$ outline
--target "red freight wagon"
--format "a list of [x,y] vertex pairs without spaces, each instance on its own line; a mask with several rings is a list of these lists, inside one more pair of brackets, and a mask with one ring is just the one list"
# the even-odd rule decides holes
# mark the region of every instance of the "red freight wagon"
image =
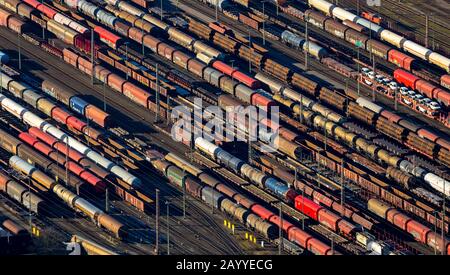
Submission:
[[293,225],[291,223],[283,219],[282,221],[279,216],[280,215],[272,215],[269,220],[272,223],[280,227],[286,232],[288,232],[291,227],[292,229]]
[[259,81],[239,71],[234,71],[234,72],[232,75],[233,78],[239,81],[252,89],[257,89],[261,86]]
[[213,67],[221,72],[230,76],[237,70],[228,65],[223,62],[219,61],[216,61],[212,63]]
[[401,69],[398,69],[394,71],[394,78],[400,83],[412,89],[415,89],[416,87],[416,83],[420,78],[412,74]]
[[433,142],[434,142],[440,137],[435,134],[425,129],[419,129],[417,133],[420,137],[425,138]]
[[421,242],[426,243],[427,239],[427,235],[430,231],[430,229],[424,225],[413,220],[411,220],[411,221],[407,223],[407,232],[413,235],[415,239]]
[[288,231],[288,239],[292,241],[293,241],[301,246],[306,248],[309,241],[313,239],[313,237],[312,236],[296,227],[292,228]]
[[147,103],[150,96],[150,94],[140,88],[129,82],[125,82],[123,86],[123,94],[129,98],[133,101],[145,107],[147,107]]
[[101,41],[116,49],[118,47],[122,40],[121,37],[120,37],[105,29],[101,27],[97,26],[94,29],[94,30],[99,36]]
[[80,120],[73,116],[70,116],[67,120],[67,125],[68,125],[74,128],[79,131],[82,131],[83,129],[87,124],[84,122]]
[[74,162],[73,161],[69,161],[65,166],[73,173],[77,175],[77,176],[81,176],[80,175],[84,170],[83,168]]
[[57,13],[55,10],[45,5],[38,1],[34,0],[24,0],[24,2],[37,9],[43,13],[50,18],[53,19],[53,18]]
[[52,114],[51,117],[57,121],[62,123],[65,124],[66,124],[67,120],[68,119],[70,115],[65,111],[58,107],[54,108],[53,107],[51,114]]
[[393,123],[398,123],[396,122],[400,121],[401,117],[393,113],[386,110],[382,110],[380,114],[384,117],[390,121],[395,122]]
[[36,8],[50,18],[53,19],[54,17],[57,13],[56,11],[51,8],[47,6],[42,4],[43,5],[38,6],[38,8]]
[[432,96],[446,106],[450,106],[450,93],[442,89],[438,88],[439,89],[434,90],[434,96]]
[[308,216],[316,220],[318,220],[318,211],[323,208],[319,205],[313,201],[300,195],[295,198],[295,208],[297,209]]
[[275,106],[275,102],[261,94],[257,93],[254,93],[252,96],[251,101],[252,105],[259,106],[263,106],[263,107],[266,111],[270,109],[271,107]]
[[331,255],[331,247],[314,238],[310,238],[312,239],[308,240],[307,248],[315,254],[318,255]]
[[407,223],[411,220],[411,218],[403,214],[395,209],[391,209],[387,211],[386,219],[390,222],[397,226],[397,227],[401,228],[406,231],[406,227]]
[[117,75],[113,74],[109,74],[108,77],[107,82],[108,86],[109,86],[115,90],[121,93],[122,93],[123,84],[126,82],[125,79],[124,79]]
[[24,0],[24,2],[35,8],[36,8],[40,5],[42,4],[42,3],[36,0]]
[[54,143],[58,141],[53,137],[43,132],[39,129],[36,127],[32,127],[30,128],[29,128],[28,132],[32,135],[43,141],[51,146],[53,146]]
[[52,148],[42,142],[39,142],[38,140],[38,142],[34,144],[34,147],[41,152],[48,156],[53,150],[52,149]]
[[430,98],[433,98],[433,93],[435,89],[437,89],[438,88],[434,85],[424,80],[421,79],[416,82],[416,86],[415,88],[416,90]]
[[271,216],[275,215],[273,213],[265,208],[258,204],[252,206],[251,210],[257,214],[257,215],[266,220],[268,220]]
[[388,53],[388,61],[406,70],[410,71],[413,66],[415,59],[397,50],[393,49],[391,49]]
[[321,209],[318,213],[318,221],[322,224],[326,226],[336,232],[338,231],[337,224],[337,223],[340,219],[340,217],[338,216],[326,209]]
[[450,75],[443,75],[440,80],[441,86],[443,86],[445,88],[450,89]]
[[19,138],[28,144],[32,146],[38,141],[36,138],[24,132],[23,132],[19,134]]

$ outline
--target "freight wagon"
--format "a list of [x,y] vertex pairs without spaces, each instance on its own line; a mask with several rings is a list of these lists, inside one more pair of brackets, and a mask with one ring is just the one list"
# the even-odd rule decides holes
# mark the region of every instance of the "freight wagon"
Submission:
[[416,241],[426,244],[433,248],[437,250],[446,253],[448,256],[450,252],[450,241],[446,238],[442,239],[440,235],[436,234],[432,229],[416,221],[397,210],[393,207],[380,201],[375,199],[368,200],[368,209],[372,212],[403,230],[407,232],[413,236]]
[[[263,234],[267,238],[274,239],[277,232],[274,225],[265,221],[242,206],[243,205],[248,208],[249,204],[241,201],[239,205],[233,202],[220,192],[230,195],[230,193],[235,191],[219,182],[214,178],[195,168],[191,168],[189,164],[184,161],[176,155],[171,154],[167,159],[176,164],[175,166],[164,160],[157,158],[151,160],[152,165],[169,179],[169,181],[181,188],[186,188],[186,191],[193,196],[200,199],[206,203],[231,215],[238,219],[239,221]],[[206,186],[184,172],[187,164],[188,171],[199,178],[203,182],[209,186]]]

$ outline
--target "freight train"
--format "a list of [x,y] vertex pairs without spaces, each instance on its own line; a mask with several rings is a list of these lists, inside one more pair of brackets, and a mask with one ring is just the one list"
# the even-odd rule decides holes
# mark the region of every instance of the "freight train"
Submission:
[[[265,93],[259,93],[264,96],[257,96],[251,91],[260,84],[254,79],[242,73],[238,72],[234,69],[223,62],[219,60],[215,60],[215,57],[204,53],[203,57],[197,53],[197,57],[207,64],[212,64],[212,68],[203,68],[203,74],[198,70],[197,75],[204,78],[208,82],[235,96],[246,103],[254,104],[256,102],[261,103],[257,105],[268,106],[273,103],[264,98],[268,95]],[[175,34],[169,34],[169,38],[175,41],[183,40],[184,41],[183,45],[188,45],[195,44],[199,41],[179,31]],[[330,110],[319,104],[314,108],[323,113],[331,113]],[[164,22],[150,16],[145,17],[152,20],[153,23],[163,27]],[[343,116],[337,116],[334,114],[330,116],[333,119],[340,120]],[[299,81],[307,81],[299,76],[298,75]],[[175,57],[175,52],[173,52],[174,57],[173,62],[177,64]],[[162,52],[165,47],[160,50],[158,45],[158,53]],[[224,77],[224,74],[232,77],[232,79]],[[234,80],[243,83],[238,85]],[[136,13],[140,16],[146,13]],[[266,61],[269,63],[274,62],[271,60]],[[252,96],[256,96],[253,101]],[[168,52],[172,52],[171,48]],[[183,65],[184,69],[187,65]],[[258,100],[257,97],[263,100]]]
[[[376,157],[386,163],[401,170],[423,179],[433,188],[440,192],[445,192],[446,196],[450,194],[450,183],[444,179],[419,167],[415,167],[411,162],[394,155],[376,145],[368,143],[365,139],[339,126],[333,121],[328,120],[323,116],[317,115],[307,110],[291,105],[288,106],[295,111],[301,112],[305,120],[317,127],[326,129],[329,134],[336,137],[337,139],[345,141],[355,149],[365,152],[373,157]],[[408,142],[423,150],[428,150],[434,156],[434,150],[439,150],[443,152],[442,162],[447,160],[448,150],[430,141],[431,145],[423,145],[424,141],[414,132],[421,130],[417,126],[411,125],[415,129],[412,133],[407,131],[405,128],[389,124],[388,119],[378,117],[378,113],[383,111],[382,107],[377,108],[377,114],[365,107],[372,108],[377,105],[367,100],[363,101],[360,97],[359,103],[364,105],[364,107],[352,101],[349,102],[345,97],[325,88],[321,88],[319,97],[331,105],[349,112],[350,115],[367,122],[371,125],[378,125],[377,129],[389,135],[403,140],[407,137],[405,133],[409,133]],[[284,84],[260,73],[256,75],[256,79],[269,86],[270,90],[275,94],[274,99],[282,99],[280,95],[285,96],[299,102],[303,99],[300,94],[289,88]],[[401,126],[412,123],[403,120],[399,122]],[[383,114],[393,115],[387,111]]]
[[[66,163],[64,156],[51,148],[51,147],[40,141],[34,136],[25,132],[19,133],[19,138],[27,144],[33,147],[38,151],[66,167],[71,172],[93,186],[94,190],[98,193],[103,194],[106,188],[106,183],[89,171],[75,162],[68,160]],[[34,127],[33,131],[38,131],[38,129]],[[58,146],[59,150],[65,150],[59,146]],[[40,133],[44,134],[43,132]]]
[[[89,126],[85,122],[80,120],[62,108],[58,106],[50,100],[29,86],[15,80],[6,74],[1,73],[2,79],[2,88],[11,92],[14,96],[19,98],[40,111],[59,122],[75,129],[80,132],[87,134],[95,139],[102,134],[102,133]],[[93,105],[86,102],[78,97],[65,94],[65,89],[61,89],[60,86],[50,81],[44,81],[42,84],[42,90],[53,97],[60,99],[78,113],[83,115],[88,119],[93,121],[103,127],[109,122],[109,115],[99,109]]]
[[[339,233],[352,239],[358,239],[365,238],[366,241],[363,243],[369,251],[372,251],[377,254],[387,254],[391,252],[390,248],[382,242],[377,241],[365,232],[361,232],[361,228],[351,223],[324,207],[309,199],[304,196],[298,195],[291,189],[295,197],[293,201],[286,198],[286,192],[278,192],[270,191],[283,200],[288,200],[294,204],[295,208],[309,217],[317,221],[333,231]],[[243,172],[235,171],[236,163],[243,162],[229,154],[225,158],[221,156],[225,151],[211,143],[199,137],[196,141],[196,147],[210,157],[234,171],[248,178]],[[371,223],[349,209],[345,209],[345,216],[350,217],[354,216],[354,221],[360,222],[368,229],[373,228]],[[311,194],[315,193],[314,199],[326,204],[331,201],[321,194],[308,187],[306,193]],[[255,184],[261,184],[260,179],[264,173],[261,173],[256,170],[251,176],[254,178],[249,180]],[[326,206],[337,210],[340,206],[337,202]],[[177,166],[186,168],[186,163],[182,162]],[[293,185],[298,182],[289,177],[287,181],[291,180]],[[270,185],[265,188],[270,190],[274,188]],[[285,184],[283,189],[290,189]],[[266,181],[271,178],[266,175]],[[241,170],[246,169],[242,164]]]
[[416,221],[387,204],[376,199],[372,199],[368,201],[368,209],[372,212],[391,223],[412,235],[416,241],[426,244],[440,252],[445,251],[446,255],[450,255],[450,241],[445,237],[443,239],[430,228]]
[[28,209],[34,213],[41,214],[39,213],[45,212],[48,208],[46,202],[37,195],[29,191],[29,189],[18,182],[12,179],[4,172],[0,172],[0,190],[19,203],[23,205]]
[[295,208],[308,216],[336,232],[340,233],[346,236],[355,237],[356,232],[361,229],[349,222],[320,205],[302,195],[297,195],[295,198]]
[[[176,165],[173,165],[166,160],[157,158],[152,158],[151,162],[153,166],[179,188],[186,188],[187,193],[191,194],[193,197],[198,198],[214,208],[219,209],[233,216],[246,225],[257,230],[260,233],[267,238],[272,239],[276,237],[278,232],[273,224],[265,221],[249,211],[241,205],[235,203],[220,192],[226,188],[217,188],[218,181],[212,177],[206,174],[204,174],[198,177],[202,182],[207,181],[211,184],[213,182],[216,186],[217,191],[212,186],[206,186],[193,177],[184,172],[185,167],[180,168]],[[179,160],[178,156],[172,154],[171,160],[175,159]]]
[[25,21],[24,21],[20,18],[17,17],[8,11],[1,8],[0,9],[0,26],[3,26],[15,32],[20,34],[22,33],[26,30],[28,26]]
[[[359,229],[354,225],[325,209],[316,209],[316,214],[312,215],[310,210],[313,205],[308,205],[309,200],[296,194],[296,192],[285,184],[280,182],[274,178],[268,176],[264,173],[254,168],[243,161],[210,142],[200,137],[195,139],[195,145],[199,150],[218,162],[244,177],[257,186],[264,188],[286,202],[293,205],[303,213],[325,225],[327,227],[334,231],[347,236],[353,236]],[[318,211],[322,214],[317,215]]]
[[[56,178],[65,179],[65,170],[58,166],[58,162],[56,162],[51,158],[44,156],[37,151],[34,150],[26,144],[5,131],[0,130],[2,137],[0,145],[3,149],[12,154],[17,155],[22,158],[28,161],[51,174]],[[93,191],[93,186],[85,182],[78,177],[69,172],[68,177],[66,184],[71,187],[78,190],[81,194],[90,193]],[[66,158],[57,153],[53,153],[52,157],[57,157],[60,162]]]
[[[76,150],[104,168],[131,186],[135,186],[136,187],[141,185],[141,181],[137,178],[121,167],[115,164],[90,148],[82,143],[71,137],[56,127],[36,115],[2,94],[0,97],[0,105],[6,110],[30,126],[38,128],[69,145],[72,148]],[[52,117],[51,112],[46,112],[48,116]],[[37,107],[35,103],[31,105]],[[45,100],[41,97],[40,101]]]
[[[296,86],[310,94],[317,96],[329,104],[344,111],[347,100],[344,96],[340,96],[324,87],[320,87],[315,81],[312,81],[305,77],[297,73],[293,73],[290,69],[279,64],[269,59],[268,60],[269,65],[264,66],[265,71],[284,81],[286,81]],[[384,113],[393,119],[397,119],[397,121],[402,127],[406,127],[412,131],[415,132],[420,130],[423,134],[419,135],[427,138],[434,136],[432,141],[439,142],[440,147],[441,146],[447,149],[448,145],[444,139],[440,138],[426,129],[422,129],[415,127],[410,123],[391,113],[384,111]],[[327,117],[331,115],[335,118],[334,121],[337,122],[343,118],[343,117],[327,109],[323,110],[323,105],[316,105],[317,110],[321,110],[321,114]],[[196,34],[209,39],[210,34],[206,35],[206,30],[201,32],[195,30],[201,27],[198,23],[192,24],[192,29]],[[254,53],[256,59],[250,59],[254,62],[256,60],[264,60],[264,55],[262,54]],[[249,56],[240,54],[241,50],[237,53],[245,60],[249,60]],[[217,45],[226,48],[224,42],[216,42]],[[279,84],[274,90],[278,91]],[[210,28],[209,33],[214,32]],[[307,100],[307,97],[303,97],[303,100]],[[290,92],[293,91],[289,89],[286,91]],[[299,100],[300,96],[295,100]],[[335,100],[337,96],[339,100]],[[305,103],[311,102],[310,100]]]
[[411,89],[416,90],[427,97],[436,99],[440,102],[446,106],[450,106],[450,93],[425,80],[420,78],[413,74],[408,72],[401,69],[394,70],[394,77],[396,81]]
[[127,232],[126,226],[121,223],[90,203],[86,200],[75,194],[60,184],[35,167],[19,157],[14,155],[9,160],[10,166],[15,170],[31,178],[49,190],[53,192],[61,199],[71,207],[81,212],[103,227],[114,234],[118,238],[123,238],[126,236]]
[[[269,177],[260,171],[254,168],[243,161],[233,156],[219,147],[200,137],[195,138],[195,147],[213,159],[224,165],[228,168],[241,175],[257,186],[265,188],[283,200],[292,203],[295,198],[295,192],[284,184],[272,177]],[[293,225],[287,221],[280,221],[278,216],[259,205],[251,205],[250,209],[264,219],[276,224],[286,232],[289,240],[294,242],[316,254],[327,255],[331,254],[332,252],[331,248]]]

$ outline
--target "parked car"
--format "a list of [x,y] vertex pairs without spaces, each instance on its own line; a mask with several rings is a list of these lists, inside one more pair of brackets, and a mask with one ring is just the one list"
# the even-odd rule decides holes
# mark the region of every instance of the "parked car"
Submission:
[[388,85],[392,90],[397,90],[398,89],[398,85],[395,81],[391,81]]
[[402,86],[401,88],[400,86],[400,92],[403,96],[407,96],[408,94],[409,89],[406,87]]
[[424,105],[429,106],[427,105],[433,101],[429,98],[424,98],[422,99],[418,102]]
[[417,108],[420,112],[426,114],[428,112],[426,108],[425,108],[420,105],[418,105]]
[[407,96],[411,98],[411,99],[415,99],[414,98],[416,95],[415,91],[409,90]]
[[410,105],[412,105],[412,100],[411,100],[406,97],[404,97],[403,100],[403,102],[409,106]]
[[372,86],[373,83],[367,79],[364,79],[364,81],[367,85]]
[[434,101],[432,101],[428,106],[433,110],[440,110],[441,108],[440,104]]
[[383,80],[384,76],[380,75],[376,75],[376,77],[375,78],[378,83],[382,84],[383,82]]
[[417,94],[412,98],[418,102],[420,102],[420,100],[424,99],[424,96],[420,94]]

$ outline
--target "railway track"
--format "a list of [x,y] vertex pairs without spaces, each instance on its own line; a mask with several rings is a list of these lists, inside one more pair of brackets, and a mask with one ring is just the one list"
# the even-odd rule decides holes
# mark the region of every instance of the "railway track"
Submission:
[[[234,22],[229,22],[231,19],[221,14],[219,14],[220,19],[226,24],[232,27],[232,29],[236,29],[240,32],[244,32],[245,27],[241,25]],[[290,48],[285,49],[282,45],[279,49],[275,43],[271,45],[271,46],[280,51],[285,51],[290,58],[298,60],[299,56],[298,54],[296,55],[294,50]],[[203,7],[201,10],[203,15],[207,15],[208,16],[213,17],[213,10],[205,5],[198,5]],[[331,76],[337,81],[342,81],[342,76],[336,73],[337,76],[333,76],[336,74],[330,73],[330,77]],[[365,93],[367,89],[363,89],[361,86],[361,95],[365,95],[370,97],[372,91]],[[393,105],[393,101],[387,98],[381,96],[381,102],[382,101],[386,100],[391,104],[386,105]],[[187,4],[184,0],[180,1],[188,6],[193,7],[194,3]],[[449,133],[449,128],[443,127],[445,128],[441,128],[445,133]],[[432,124],[437,124],[441,127],[443,126],[436,121],[432,121]],[[426,122],[429,122],[427,118],[423,117],[418,117],[421,119],[426,120]],[[317,62],[317,66],[320,66],[319,62]],[[409,115],[404,117],[410,118]],[[351,83],[349,86],[353,87]],[[414,119],[413,121],[418,121]],[[275,51],[271,51],[271,53],[273,52]],[[379,99],[380,97],[376,97]]]
[[[419,40],[418,42],[424,45],[425,38],[426,18],[424,13],[412,7],[407,3],[403,3],[399,1],[391,0],[383,0],[382,6],[377,8],[373,7],[369,7],[363,3],[365,1],[360,1],[360,7],[364,10],[381,14],[394,22],[400,22],[406,26],[415,28],[414,32],[418,35]],[[450,24],[435,17],[429,17],[429,41],[434,41],[438,42],[438,49],[441,49],[447,55],[450,51],[450,44],[448,41],[448,31],[450,28]],[[355,9],[356,5],[356,0],[344,0],[339,3],[342,6],[350,7]],[[431,47],[432,43],[429,43],[429,49]]]
[[[251,184],[241,185],[243,189],[252,194],[258,198],[270,204],[272,207],[277,208],[281,207],[283,214],[299,222],[303,222],[307,228],[333,242],[339,246],[346,251],[358,254],[363,251],[360,247],[354,244],[350,241],[326,228],[320,224],[315,225],[311,224],[311,219],[297,210],[291,206],[280,200],[267,192],[256,186]],[[219,173],[223,176],[226,176],[216,170],[219,170],[216,168],[217,164],[195,151],[192,155],[193,160],[197,163]]]
[[[358,87],[357,81],[349,81],[342,77],[342,75],[332,70],[313,58],[309,58],[309,69],[306,73],[305,70],[301,73],[329,86],[330,81],[337,84],[336,88],[344,89],[348,88],[357,91]],[[285,63],[288,57],[290,64],[293,60],[298,62],[294,65],[302,71],[304,66],[298,64],[304,64],[305,60],[304,54],[299,54],[299,51],[289,47],[283,43],[266,38],[266,48],[272,47],[270,54],[273,59],[282,61],[281,64]],[[419,122],[423,125],[429,125],[443,132],[446,136],[450,136],[450,130],[437,121],[431,120],[427,116],[420,115],[409,108],[399,104],[396,112],[406,118],[415,122]],[[196,10],[201,11],[202,16],[208,16],[212,22],[215,17],[215,10],[208,6],[196,1],[191,1],[181,0],[180,3]],[[221,13],[218,13],[220,21],[224,23],[241,34],[248,34],[249,30],[246,26],[239,22],[235,21]],[[379,102],[393,110],[395,109],[395,103],[389,98],[375,92],[375,102]],[[372,98],[373,90],[360,84],[360,95]],[[259,32],[252,30],[251,35],[262,41],[262,36]],[[341,45],[346,44],[333,36],[326,35]],[[317,32],[324,32],[315,28],[309,28]],[[363,56],[363,50],[359,53]],[[258,67],[253,69],[258,71]],[[302,25],[302,22],[297,23]],[[292,68],[294,66],[288,65]],[[389,66],[393,66],[391,63]]]
[[[226,251],[221,252],[233,253],[233,251],[239,251],[236,241],[226,234],[217,236],[217,230],[211,230],[220,226],[218,221],[213,222],[206,213],[205,208],[198,208],[198,206],[193,206],[190,211],[192,216],[199,225],[204,224],[202,231],[197,231],[200,227],[186,227],[190,233],[184,232],[179,232],[179,237],[184,239],[187,236],[199,235],[197,236],[215,236],[214,240],[211,240],[212,243],[221,243],[221,245],[215,246],[209,248],[217,251],[216,252],[210,251],[210,253],[219,253],[223,247]],[[84,91],[84,94],[89,94],[90,91],[95,91],[99,96],[99,98],[103,98],[103,92],[102,87],[86,85],[87,79],[82,75],[78,73],[73,74],[67,73],[68,69],[61,66],[69,66],[58,61],[51,62],[51,60],[23,46],[23,50],[26,55],[32,56],[35,60],[39,60],[40,64],[45,64],[45,68],[52,68],[58,72],[58,79],[49,73],[42,71],[35,75],[40,75],[58,82],[62,81],[66,84],[75,82],[78,84],[71,86],[82,88],[78,91]],[[134,120],[147,125],[143,128],[152,128],[154,117],[148,111],[136,111],[136,108],[128,108],[126,107],[134,104],[126,98],[120,100],[121,105],[117,103],[118,99],[117,94],[113,93],[105,97],[109,106],[122,113],[126,114]],[[162,141],[168,137],[155,134],[143,134],[150,140],[155,141],[161,146],[169,150],[176,152],[180,152],[180,147],[170,142],[166,143]],[[147,179],[150,175],[146,174],[141,177],[151,184],[145,189],[147,195],[155,192],[148,187],[157,182],[162,182],[160,177]],[[173,193],[174,188],[167,185],[158,185],[161,191],[169,195],[175,196],[178,193]],[[11,48],[15,48],[10,39],[5,37],[4,31],[0,31],[0,35],[5,41],[5,46]],[[179,209],[183,209],[179,201],[174,201],[174,205]],[[141,133],[143,129],[138,128],[131,132]],[[192,243],[198,246],[198,240],[194,239]],[[178,223],[178,220],[172,219],[171,223]],[[121,121],[130,121],[124,119],[123,117]],[[42,52],[47,56],[47,52]],[[163,220],[162,224],[166,223]]]

